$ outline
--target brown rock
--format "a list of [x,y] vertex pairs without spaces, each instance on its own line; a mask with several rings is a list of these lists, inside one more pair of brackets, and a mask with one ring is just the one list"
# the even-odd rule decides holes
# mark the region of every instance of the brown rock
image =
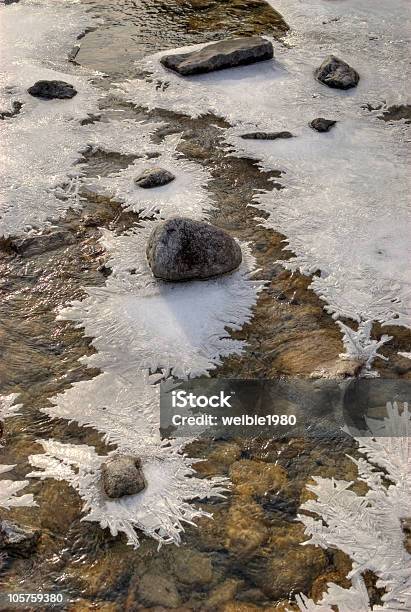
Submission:
[[179,594],[174,583],[169,577],[155,574],[148,573],[143,575],[139,583],[138,592],[139,597],[145,604],[153,606],[159,605],[168,608],[177,608],[181,603]]
[[208,599],[205,604],[205,608],[211,610],[217,610],[225,603],[233,600],[239,589],[243,583],[242,581],[234,579],[227,579],[221,584],[212,590],[210,594]]
[[258,549],[262,546],[267,539],[269,534],[268,529],[265,523],[264,513],[261,507],[257,503],[250,499],[240,497],[234,501],[228,513],[228,517],[226,529],[226,547],[236,555],[246,558],[253,556]]
[[177,580],[181,583],[189,585],[204,585],[212,582],[213,574],[211,560],[208,555],[185,547],[176,548],[171,552],[172,558],[172,570]]
[[104,490],[108,497],[113,498],[118,498],[127,495],[132,495],[138,493],[144,489],[146,485],[143,473],[141,469],[141,463],[139,458],[129,455],[122,455],[118,454],[111,457],[101,466],[102,484]]
[[229,473],[234,486],[234,491],[241,495],[251,496],[254,495],[261,496],[270,491],[277,490],[286,483],[287,479],[286,471],[281,466],[269,463],[245,459],[236,462],[231,465]]

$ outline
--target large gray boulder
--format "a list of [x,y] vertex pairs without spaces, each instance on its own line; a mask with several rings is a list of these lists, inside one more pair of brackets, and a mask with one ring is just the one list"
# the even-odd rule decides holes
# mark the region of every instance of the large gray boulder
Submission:
[[167,55],[161,58],[161,62],[165,67],[174,71],[184,76],[203,73],[255,63],[273,58],[273,47],[270,41],[258,36],[230,39],[207,45],[199,50],[187,53],[174,55]]
[[360,77],[356,70],[351,67],[347,63],[333,55],[329,55],[323,62],[319,68],[315,71],[315,75],[318,80],[324,84],[332,88],[342,89],[344,90],[355,87],[358,84]]
[[227,273],[237,268],[242,260],[241,249],[235,240],[223,230],[207,223],[193,220],[186,218],[177,217],[160,223],[155,228],[149,238],[146,251],[147,259],[154,276],[169,281],[184,281],[198,279],[205,279]]
[[73,97],[77,94],[77,90],[70,84],[66,82],[57,80],[41,80],[37,82],[27,90],[32,96],[47,100],[54,99],[69,99]]
[[125,495],[132,495],[138,493],[144,489],[146,485],[143,473],[141,469],[141,462],[139,458],[131,455],[119,455],[111,456],[101,467],[102,481],[103,488],[107,496],[111,498],[119,498]]

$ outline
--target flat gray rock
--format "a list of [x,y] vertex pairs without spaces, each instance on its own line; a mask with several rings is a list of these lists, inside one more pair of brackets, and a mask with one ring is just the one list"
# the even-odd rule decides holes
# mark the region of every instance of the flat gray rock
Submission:
[[25,527],[20,526],[7,520],[2,520],[0,523],[0,550],[8,553],[14,556],[27,557],[31,555],[35,548],[40,537],[40,531]]
[[355,87],[358,84],[360,77],[356,70],[351,67],[347,63],[333,55],[329,55],[324,61],[319,68],[315,71],[315,75],[318,80],[329,87],[345,90]]
[[146,484],[143,473],[141,469],[141,463],[139,458],[129,455],[122,455],[118,454],[108,459],[101,467],[103,489],[108,497],[113,498],[119,498],[125,495],[133,495],[140,492],[145,488]]
[[205,279],[224,274],[238,268],[242,260],[241,249],[235,240],[226,232],[221,229],[207,223],[186,218],[177,217],[158,224],[149,237],[146,252],[148,262],[155,277],[169,281],[184,281],[198,279]]
[[318,132],[327,132],[336,124],[336,120],[330,120],[323,118],[316,118],[310,122],[310,127],[311,127]]
[[256,132],[248,133],[241,135],[242,140],[243,139],[270,140],[281,139],[285,139],[292,138],[293,134],[287,131],[280,131],[278,132]]
[[161,58],[161,63],[167,68],[185,76],[203,73],[255,63],[273,58],[273,47],[270,41],[258,36],[248,37],[230,39],[207,45],[200,50],[182,54],[172,55],[167,55]]
[[165,185],[173,181],[175,178],[174,174],[167,170],[159,167],[154,168],[150,168],[142,172],[135,180],[135,184],[140,187],[145,189],[149,188],[153,188]]
[[63,81],[53,80],[39,80],[27,90],[32,96],[47,100],[54,99],[69,99],[75,96],[77,92],[73,85]]

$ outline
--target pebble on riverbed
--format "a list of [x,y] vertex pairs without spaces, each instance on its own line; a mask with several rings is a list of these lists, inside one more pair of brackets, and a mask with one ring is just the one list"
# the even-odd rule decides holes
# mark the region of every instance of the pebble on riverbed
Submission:
[[288,131],[280,131],[278,132],[256,132],[248,133],[241,135],[241,138],[244,139],[267,140],[284,139],[292,138],[293,134]]
[[175,180],[175,176],[169,171],[159,167],[147,169],[140,174],[135,180],[135,184],[140,187],[145,189],[158,187],[166,185]]
[[181,54],[167,55],[162,57],[160,61],[165,67],[174,71],[184,76],[203,73],[255,63],[273,58],[273,47],[270,41],[258,36],[230,39],[207,45],[199,50]]
[[323,118],[316,118],[310,122],[310,127],[320,133],[327,132],[336,124],[336,120],[330,120]]
[[154,228],[148,240],[146,252],[148,262],[155,277],[169,281],[184,281],[198,279],[205,279],[227,273],[237,268],[241,264],[242,256],[240,247],[234,239],[225,231],[210,224],[186,218],[177,217],[160,223]]
[[141,469],[141,462],[139,458],[129,455],[115,455],[107,460],[101,467],[102,481],[103,488],[107,496],[111,498],[119,498],[126,495],[133,495],[142,491],[146,486],[144,475]]
[[40,531],[31,529],[27,527],[23,527],[6,520],[2,520],[0,523],[0,551],[5,552],[13,556],[23,557],[27,557],[31,555],[36,547],[37,544],[40,537]]
[[330,55],[325,59],[321,65],[315,72],[316,78],[322,83],[330,87],[345,90],[355,87],[358,84],[360,77],[357,71],[351,67],[345,61],[341,60],[334,55]]
[[72,98],[77,94],[77,90],[70,84],[64,81],[54,80],[41,80],[37,82],[27,90],[30,95],[46,100],[57,99],[68,99]]

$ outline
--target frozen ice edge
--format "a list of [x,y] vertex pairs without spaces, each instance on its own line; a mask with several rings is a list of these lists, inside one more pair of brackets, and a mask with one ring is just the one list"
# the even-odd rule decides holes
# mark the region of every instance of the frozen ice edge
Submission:
[[[354,565],[346,577],[352,581],[352,585],[348,590],[333,583],[327,583],[327,590],[320,601],[316,603],[303,594],[297,595],[296,600],[302,612],[316,611],[331,612],[335,609],[345,612],[365,612],[383,610],[399,612],[409,610],[409,598],[411,587],[411,557],[404,545],[404,533],[401,526],[401,519],[408,517],[411,500],[411,414],[407,404],[388,403],[386,408],[387,416],[382,420],[367,419],[367,424],[375,437],[353,437],[359,443],[359,450],[363,457],[359,459],[349,458],[359,467],[357,480],[366,484],[369,490],[362,496],[351,490],[352,482],[330,478],[314,477],[314,483],[306,488],[317,496],[300,506],[304,514],[299,514],[298,519],[305,525],[305,534],[311,537],[304,544],[312,544],[325,548],[340,549],[352,559]],[[376,586],[386,591],[382,596],[382,605],[371,606],[363,575],[368,569],[378,577]]]
[[[403,0],[393,4],[387,0],[347,0],[342,2],[270,0],[293,29],[282,44],[274,41],[275,59],[261,64],[193,77],[183,78],[165,69],[159,62],[162,52],[145,59],[140,66],[152,75],[145,81],[130,80],[121,85],[119,94],[129,101],[152,108],[162,108],[195,117],[209,112],[226,118],[234,127],[222,131],[230,152],[258,160],[263,170],[281,169],[284,190],[257,194],[252,205],[270,214],[264,225],[284,234],[295,257],[283,265],[308,275],[320,270],[310,286],[326,303],[325,309],[336,318],[346,317],[361,323],[378,321],[384,324],[411,326],[410,296],[411,280],[408,266],[410,215],[406,200],[409,160],[406,125],[402,121],[389,124],[378,119],[377,114],[361,108],[366,104],[399,104],[408,102],[406,48],[410,36],[406,18],[410,6]],[[344,92],[329,89],[314,79],[313,71],[329,53],[336,53],[360,71],[361,79],[357,89]],[[240,139],[241,132],[290,130],[296,138],[271,142]],[[318,115],[339,121],[329,134],[318,134],[307,125]]]
[[[43,411],[53,418],[63,418],[98,430],[107,444],[115,444],[118,452],[135,453],[140,457],[148,485],[142,493],[117,500],[108,500],[101,490],[100,465],[108,457],[98,456],[92,446],[63,444],[53,440],[40,440],[45,454],[29,456],[29,461],[35,469],[29,477],[64,479],[77,490],[84,503],[85,520],[98,522],[103,528],[108,527],[113,535],[124,531],[129,544],[137,547],[139,543],[138,529],[157,540],[159,544],[180,542],[184,524],[210,514],[188,502],[223,495],[229,481],[222,477],[207,479],[195,478],[193,466],[197,461],[183,454],[187,439],[177,439],[165,444],[160,440],[158,382],[170,376],[184,378],[206,375],[228,355],[242,353],[244,343],[231,339],[228,330],[238,329],[251,318],[251,310],[264,283],[253,279],[255,261],[247,245],[242,245],[243,261],[239,269],[220,278],[182,283],[167,283],[153,278],[145,256],[147,237],[158,220],[178,214],[206,218],[213,204],[205,188],[210,178],[208,172],[176,153],[177,137],[168,137],[159,149],[160,157],[154,163],[164,163],[177,175],[170,187],[146,191],[132,186],[138,164],[150,165],[150,160],[139,160],[107,179],[84,181],[88,188],[116,199],[126,208],[154,216],[154,220],[146,220],[122,235],[102,229],[101,242],[109,256],[107,264],[113,271],[103,288],[87,287],[88,297],[60,311],[59,318],[73,321],[91,337],[97,353],[81,360],[89,365],[100,368],[102,373],[92,380],[74,384],[69,390],[55,397]],[[89,139],[94,148],[107,148],[107,132],[116,134],[108,150],[133,154],[138,134],[139,154],[153,149],[150,137],[157,125],[125,121],[97,125]]]
[[[98,112],[98,100],[102,93],[89,83],[90,74],[68,62],[67,56],[77,36],[93,23],[81,4],[74,0],[22,0],[18,3],[0,7],[1,25],[1,40],[0,45],[2,60],[8,71],[0,74],[0,106],[6,111],[15,100],[23,103],[22,110],[12,118],[0,121],[0,137],[4,152],[0,164],[0,236],[18,235],[34,228],[42,228],[61,216],[71,207],[76,209],[80,204],[77,187],[80,170],[76,165],[82,158],[81,152],[85,144],[86,127],[80,123],[91,114]],[[27,93],[27,88],[39,79],[56,79],[71,82],[78,92],[71,100],[40,100]]]
[[[20,481],[0,479],[0,508],[8,510],[11,508],[20,507],[37,506],[32,494],[17,495],[30,483],[26,480]],[[22,405],[14,403],[19,395],[15,393],[7,396],[0,395],[0,421],[7,418],[18,416],[20,413],[18,412]],[[10,465],[0,464],[0,474],[7,473],[13,469],[16,465]]]

